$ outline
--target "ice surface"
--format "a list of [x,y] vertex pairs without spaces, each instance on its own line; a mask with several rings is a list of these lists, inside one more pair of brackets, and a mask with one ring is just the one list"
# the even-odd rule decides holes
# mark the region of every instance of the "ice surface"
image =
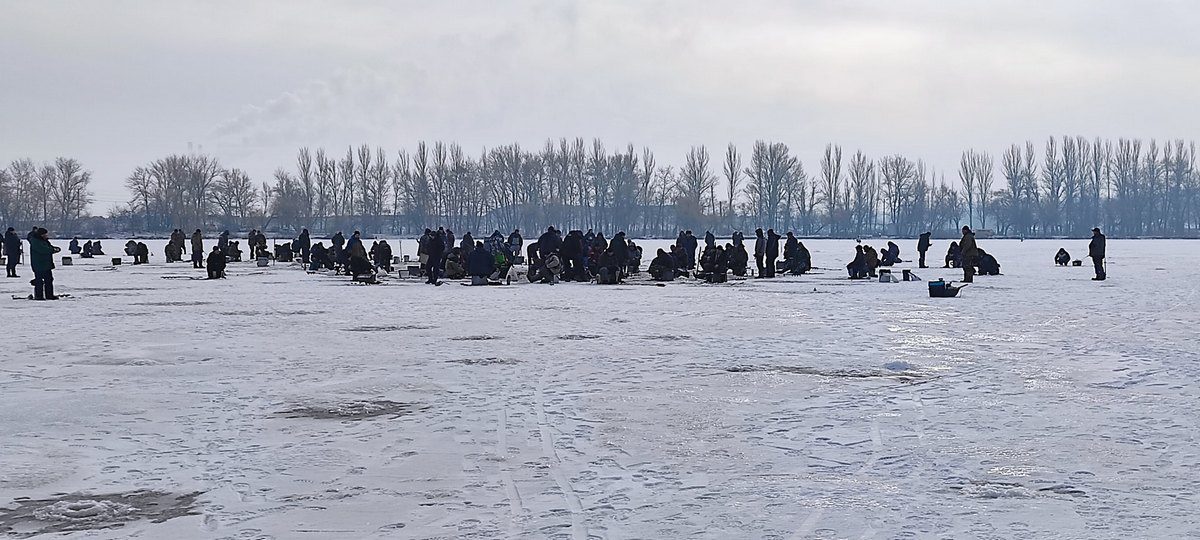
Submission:
[[[807,241],[819,270],[812,275],[711,285],[675,281],[664,287],[518,284],[506,287],[428,287],[411,278],[369,287],[283,265],[231,264],[227,281],[168,279],[200,275],[188,263],[162,264],[162,242],[151,242],[152,265],[106,268],[108,256],[56,269],[57,290],[77,297],[63,302],[0,301],[4,340],[0,378],[0,522],[34,512],[27,501],[51,501],[41,509],[131,517],[96,496],[144,491],[167,494],[199,493],[192,511],[158,520],[134,516],[117,529],[66,530],[56,538],[795,538],[1175,538],[1200,535],[1197,360],[1197,242],[1111,240],[1107,282],[1091,282],[1091,266],[1060,268],[1050,262],[1061,245],[1079,259],[1087,241],[979,241],[1002,265],[1003,277],[980,277],[956,299],[930,299],[924,284],[843,280],[853,241]],[[23,278],[0,281],[4,293],[28,295],[28,267],[20,267]],[[917,270],[923,279],[960,279],[958,270]],[[645,265],[665,241],[645,241]],[[949,241],[936,241],[930,259],[939,262]],[[53,504],[72,494],[78,510]],[[902,257],[912,258],[915,241],[904,241]],[[105,241],[109,253],[119,252],[122,241]]]

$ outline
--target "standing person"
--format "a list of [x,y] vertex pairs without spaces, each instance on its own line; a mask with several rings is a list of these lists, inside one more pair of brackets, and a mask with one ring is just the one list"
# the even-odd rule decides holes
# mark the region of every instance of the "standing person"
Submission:
[[20,238],[13,227],[9,227],[6,232],[3,241],[4,254],[6,258],[6,277],[12,278],[19,277],[16,271],[16,267],[20,260],[22,252],[22,244]]
[[427,244],[428,256],[427,271],[428,269],[428,277],[427,284],[440,285],[439,276],[442,269],[442,260],[447,242],[447,237],[440,229],[438,233],[431,236]]
[[918,241],[917,248],[919,255],[919,268],[927,268],[926,263],[926,253],[931,246],[931,232],[928,231],[921,234]]
[[309,254],[311,247],[310,233],[307,228],[303,228],[296,241],[295,246],[300,252],[302,263],[306,265],[309,263]]
[[765,250],[766,261],[765,262],[765,277],[775,277],[776,269],[776,261],[779,255],[779,242],[782,237],[771,228],[767,232],[767,238]]
[[757,267],[757,277],[763,277],[765,272],[764,262],[766,242],[762,228],[756,228],[756,237],[754,251],[754,256]]
[[963,237],[959,242],[959,247],[961,260],[960,262],[964,272],[964,277],[963,281],[966,283],[972,283],[975,272],[975,268],[978,263],[978,248],[975,239],[975,235],[968,226],[962,226]]
[[218,247],[221,251],[227,255],[229,254],[228,248],[230,232],[228,230],[224,230],[219,236],[218,241]]
[[1089,245],[1089,256],[1093,259],[1095,274],[1094,281],[1102,281],[1106,279],[1106,270],[1104,265],[1104,261],[1106,254],[1106,237],[1101,232],[1100,228],[1092,228],[1093,235]]
[[513,258],[515,258],[520,255],[523,243],[523,239],[518,228],[514,228],[513,232],[508,236],[507,241],[510,252]]
[[686,240],[685,251],[688,255],[688,266],[689,270],[695,269],[697,260],[698,240],[691,230],[686,230]]
[[191,257],[194,268],[200,269],[204,268],[204,260],[205,254],[203,244],[203,235],[200,229],[196,229],[191,237]]
[[705,242],[706,250],[715,247],[715,237],[711,230],[707,230],[705,234]]
[[59,298],[54,294],[53,283],[53,255],[61,249],[50,244],[48,238],[48,231],[43,228],[38,228],[28,236],[31,257],[30,261],[34,276],[32,282],[34,289],[33,300],[56,300]]

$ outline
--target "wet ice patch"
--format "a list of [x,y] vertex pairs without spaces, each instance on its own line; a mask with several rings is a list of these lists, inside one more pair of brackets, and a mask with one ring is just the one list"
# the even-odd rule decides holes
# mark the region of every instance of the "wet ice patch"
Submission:
[[822,369],[804,366],[758,365],[742,365],[725,368],[725,371],[733,373],[762,372],[772,372],[846,379],[888,379],[906,382],[922,377],[920,373],[914,371],[885,369],[877,370],[831,369]]
[[359,332],[379,332],[398,331],[421,330],[426,330],[433,329],[433,326],[425,325],[364,325],[345,329],[346,331]]
[[591,334],[569,334],[567,335],[563,335],[558,339],[567,340],[585,340],[598,339],[603,336]]
[[213,302],[201,301],[161,301],[159,302],[151,302],[133,303],[132,305],[140,306],[159,307],[183,307],[209,305]]
[[950,486],[950,489],[971,497],[985,499],[1003,499],[1010,498],[1027,499],[1046,496],[1063,495],[1077,497],[1086,495],[1085,491],[1073,485],[1057,483],[1044,486],[1028,485],[1015,482],[980,480],[964,480]]
[[0,508],[0,531],[11,537],[24,538],[47,534],[116,528],[135,521],[144,520],[159,523],[178,517],[197,514],[195,503],[200,492],[179,495],[150,490],[138,490],[129,492],[98,495],[75,493],[40,500],[16,499],[12,508]]
[[489,357],[487,358],[465,359],[448,360],[451,363],[457,363],[467,365],[480,365],[484,366],[489,365],[514,365],[520,362],[518,360],[505,358]]
[[390,416],[396,418],[416,412],[425,408],[419,404],[398,402],[387,400],[353,400],[344,402],[331,404],[318,404],[302,405],[277,413],[277,415],[286,418],[301,418],[358,420],[384,416]]
[[448,338],[453,341],[478,341],[493,340],[498,338],[493,336],[484,334],[486,335],[480,335],[458,336]]
[[642,340],[643,339],[647,340],[670,341],[686,341],[691,339],[693,337],[686,335],[663,335],[653,335],[643,336]]

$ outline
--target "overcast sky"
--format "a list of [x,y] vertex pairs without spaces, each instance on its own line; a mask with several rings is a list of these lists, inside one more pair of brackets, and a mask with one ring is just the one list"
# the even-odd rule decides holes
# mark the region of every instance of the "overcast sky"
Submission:
[[547,137],[600,137],[612,148],[630,143],[655,149],[660,163],[679,163],[690,145],[706,144],[716,153],[731,141],[747,149],[757,138],[787,142],[813,171],[827,141],[876,155],[899,153],[925,160],[953,177],[959,153],[970,146],[997,152],[1010,143],[1065,134],[1193,139],[1200,109],[1200,2],[1067,1],[993,2],[899,1],[859,2],[571,1],[251,2],[0,0],[0,159],[76,157],[95,173],[96,213],[128,199],[122,182],[135,166],[195,145],[264,182],[277,166],[293,167],[298,146],[337,148],[366,143],[393,151],[422,139],[458,140],[469,151],[512,142],[538,148]]

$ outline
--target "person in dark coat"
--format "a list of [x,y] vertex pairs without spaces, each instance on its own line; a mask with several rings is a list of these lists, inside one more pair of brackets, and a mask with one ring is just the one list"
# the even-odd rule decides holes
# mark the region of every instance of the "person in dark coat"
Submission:
[[33,300],[56,300],[59,298],[54,294],[53,281],[53,270],[55,266],[53,260],[53,255],[61,250],[49,242],[47,229],[38,228],[27,237],[29,244],[31,268],[34,274],[34,278],[31,282],[34,288]]
[[741,277],[746,275],[749,256],[743,243],[736,243],[732,245],[732,250],[730,256],[730,267],[733,275]]
[[961,250],[957,242],[952,241],[948,248],[945,258],[945,264],[943,268],[958,268],[961,264]]
[[523,238],[518,228],[514,228],[513,232],[508,235],[507,242],[508,247],[511,254],[514,259],[520,255],[523,242]]
[[716,242],[715,235],[710,231],[706,231],[705,236],[705,243],[706,249],[712,247],[716,247]]
[[311,245],[310,233],[307,228],[303,228],[293,245],[299,252],[301,256],[301,260],[303,264],[308,264],[309,260]]
[[220,250],[228,255],[228,249],[230,232],[228,230],[224,230],[219,236],[217,245]]
[[581,231],[575,230],[571,230],[563,240],[559,252],[563,265],[563,279],[568,281],[575,280],[582,280],[586,273],[583,264],[584,254],[583,235]]
[[481,277],[485,278],[491,275],[495,269],[495,260],[493,255],[484,247],[482,242],[478,242],[467,258],[467,266],[468,274],[474,277]]
[[1056,254],[1054,259],[1056,265],[1063,266],[1067,266],[1070,262],[1071,258],[1069,253],[1064,248],[1060,248]]
[[82,258],[93,258],[95,253],[94,245],[92,241],[88,241],[83,244],[80,256]]
[[697,260],[698,240],[694,235],[691,230],[687,230],[685,240],[684,251],[688,256],[688,269],[690,270],[696,267]]
[[445,248],[447,237],[439,232],[439,234],[432,235],[427,244],[428,254],[428,261],[427,265],[428,271],[428,276],[427,283],[434,285],[441,285],[439,279],[442,268],[442,259],[446,252]]
[[148,260],[149,254],[148,247],[145,243],[141,242],[137,242],[136,247],[135,257],[134,264],[148,264]]
[[393,270],[392,262],[393,254],[392,248],[386,240],[380,240],[375,250],[374,261],[375,267],[383,270],[387,273],[391,273]]
[[900,248],[893,241],[887,241],[887,247],[882,252],[882,257],[880,263],[881,266],[890,266],[904,262],[900,258]]
[[476,242],[474,239],[472,234],[468,231],[461,237],[460,244],[461,250],[466,258],[469,258],[476,246]]
[[781,238],[772,228],[767,230],[767,237],[765,251],[765,256],[766,260],[764,264],[765,273],[764,277],[775,277],[776,269],[776,262],[779,256],[779,242]]
[[1106,279],[1106,269],[1104,264],[1104,260],[1106,255],[1106,237],[1101,232],[1100,228],[1094,228],[1092,238],[1089,244],[1089,257],[1093,259],[1095,274],[1094,281],[1102,281]]
[[203,235],[200,229],[196,229],[190,238],[192,255],[191,256],[193,267],[198,269],[205,267],[203,265],[205,254],[203,243]]
[[[207,279],[218,279],[225,278],[225,271],[227,264],[226,254],[219,245],[213,247],[207,258]],[[324,247],[321,251],[324,252]],[[317,263],[314,260],[314,265]]]
[[540,236],[537,242],[539,255],[543,261],[547,259],[549,254],[553,252],[556,253],[562,248],[562,240],[555,231],[554,227],[550,225],[545,233]]
[[811,255],[802,242],[797,241],[794,248],[794,252],[788,264],[789,272],[795,275],[801,275],[811,270]]
[[137,254],[137,241],[131,239],[126,242],[124,246],[124,253],[129,256],[136,258]]
[[331,247],[339,251],[342,250],[345,244],[345,238],[342,232],[338,231],[331,239]]
[[16,272],[16,266],[20,263],[22,254],[22,243],[20,238],[13,227],[9,227],[4,236],[3,243],[4,253],[6,260],[6,276],[10,278],[20,277]]
[[963,226],[962,231],[963,235],[958,245],[961,255],[960,264],[964,271],[964,277],[963,282],[972,283],[979,256],[977,245],[975,239],[975,235],[968,226]]
[[624,232],[618,232],[613,238],[609,245],[609,250],[611,250],[614,262],[618,268],[626,268],[629,260],[629,247],[626,240],[626,236]]
[[93,242],[93,255],[97,256],[101,256],[105,255],[102,249],[101,242],[98,240]]
[[312,246],[312,250],[308,254],[308,271],[313,272],[325,268],[333,269],[334,265],[329,258],[329,251],[325,249],[325,245],[318,241],[317,244]]
[[765,272],[765,265],[764,267],[766,240],[762,228],[756,228],[756,237],[754,251],[754,255],[758,271],[757,274],[760,277],[764,276]]
[[989,276],[1000,275],[1000,266],[995,257],[989,254],[982,249],[978,249],[979,260],[978,267],[980,276],[981,275]]
[[864,250],[862,245],[856,245],[856,254],[854,258],[846,267],[850,278],[853,279],[859,279],[866,278],[868,274]]
[[675,260],[666,252],[660,248],[655,257],[651,262],[648,271],[652,278],[657,281],[671,281],[676,277],[675,272]]
[[450,251],[455,245],[455,237],[453,231],[448,228],[445,232],[445,240],[443,243],[443,257],[450,252]]
[[82,250],[78,237],[73,237],[69,244],[69,251],[72,255],[76,255],[80,254]]
[[931,246],[931,232],[924,232],[919,237],[917,246],[917,250],[919,253],[919,268],[927,268],[926,263],[926,253]]
[[870,277],[876,277],[877,275],[876,270],[879,266],[880,261],[876,250],[872,247],[864,244],[863,249],[867,271],[867,275]]

